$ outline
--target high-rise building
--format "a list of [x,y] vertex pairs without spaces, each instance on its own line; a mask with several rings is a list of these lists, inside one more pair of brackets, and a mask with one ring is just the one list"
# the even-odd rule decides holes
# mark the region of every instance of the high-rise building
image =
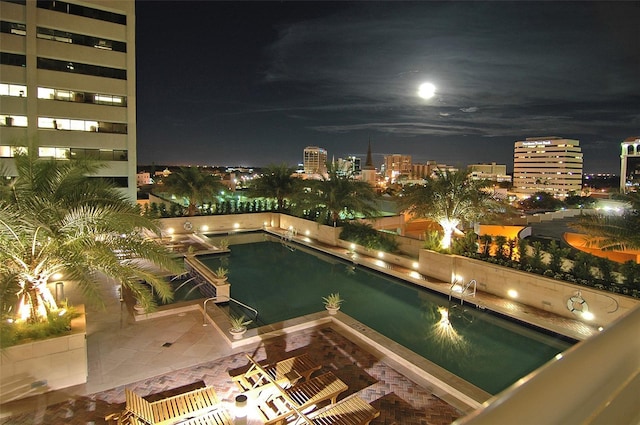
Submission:
[[621,144],[621,157],[620,189],[621,193],[626,193],[632,191],[637,191],[640,184],[640,136],[626,138]]
[[429,160],[424,163],[413,163],[411,167],[412,178],[416,180],[420,180],[429,177],[434,177],[437,171],[444,172],[457,172],[458,170],[456,167],[444,164],[439,164],[434,160]]
[[349,156],[345,158],[339,158],[334,161],[334,166],[336,170],[339,175],[344,175],[355,176],[360,174],[361,168],[361,158],[354,156]]
[[70,158],[93,158],[102,160],[105,164],[95,177],[110,179],[125,191],[133,202],[136,195],[136,125],[135,20],[135,2],[131,0],[115,1],[93,0],[0,1],[0,165],[4,165],[11,173],[15,172],[12,159],[18,147],[28,145],[34,138],[39,146],[38,156],[63,160]]
[[308,146],[304,149],[303,158],[303,165],[305,174],[314,175],[326,175],[327,171],[327,151],[323,148],[315,146]]
[[412,159],[411,155],[394,154],[390,155],[385,155],[383,165],[385,178],[389,178],[389,181],[394,182],[402,176],[409,177],[412,171]]
[[580,194],[582,181],[583,156],[578,140],[568,139],[557,137],[541,137],[537,138],[528,138],[524,141],[516,141],[514,149],[514,162],[513,189],[516,194],[526,197],[536,192],[546,192],[560,198],[565,197],[573,193]]

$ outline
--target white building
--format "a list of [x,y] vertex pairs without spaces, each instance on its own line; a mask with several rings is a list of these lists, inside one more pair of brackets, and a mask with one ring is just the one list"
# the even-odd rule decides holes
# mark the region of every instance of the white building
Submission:
[[513,190],[518,196],[527,197],[536,192],[543,191],[560,198],[565,197],[572,193],[580,194],[582,183],[583,156],[578,140],[568,139],[557,137],[542,137],[538,138],[528,138],[524,141],[516,141],[514,149],[514,161]]
[[323,176],[327,174],[327,151],[323,148],[315,146],[308,146],[304,149],[303,156],[303,165],[305,174]]
[[498,164],[494,162],[490,164],[475,164],[469,165],[470,178],[474,180],[486,180],[498,182],[512,182],[512,177],[506,173],[506,165]]
[[61,1],[42,0],[21,2],[0,2],[0,165],[14,173],[12,157],[17,146],[25,146],[34,138],[39,143],[39,156],[61,159],[74,158],[97,158],[107,163],[96,177],[112,179],[134,202],[136,195],[136,139],[135,6],[134,1],[73,0]]
[[621,156],[620,191],[622,193],[626,193],[630,191],[637,191],[640,184],[640,136],[626,138],[621,144]]

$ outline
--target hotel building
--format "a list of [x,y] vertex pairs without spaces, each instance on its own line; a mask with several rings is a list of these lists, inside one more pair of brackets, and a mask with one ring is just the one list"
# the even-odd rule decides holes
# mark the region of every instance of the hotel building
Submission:
[[0,166],[5,166],[11,175],[15,172],[12,158],[17,150],[35,140],[39,146],[39,157],[62,159],[72,158],[94,158],[103,161],[106,166],[99,171],[95,178],[106,178],[116,183],[134,202],[136,195],[136,134],[135,5],[133,0],[116,1],[94,0],[40,1],[1,0],[0,8]]
[[583,156],[578,140],[568,139],[557,137],[542,137],[538,138],[528,138],[524,141],[515,141],[514,160],[513,189],[518,196],[527,197],[536,192],[547,192],[556,197],[563,198],[573,193],[580,194],[582,181]]
[[303,156],[303,165],[304,173],[308,175],[319,175],[323,176],[327,174],[327,151],[323,148],[315,146],[308,146],[304,149]]
[[632,191],[637,191],[640,184],[640,136],[626,138],[621,144],[621,156],[620,191],[622,193],[626,193]]
[[498,182],[512,182],[512,177],[506,173],[506,165],[498,164],[494,162],[490,164],[472,164],[468,166],[470,173],[470,178],[473,180],[486,180]]

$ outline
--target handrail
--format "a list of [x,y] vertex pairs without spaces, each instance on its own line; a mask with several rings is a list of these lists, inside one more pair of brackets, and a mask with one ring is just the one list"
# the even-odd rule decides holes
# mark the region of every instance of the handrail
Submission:
[[598,423],[637,424],[640,416],[637,406],[637,396],[640,385],[640,338],[634,337],[640,325],[640,308],[636,308],[613,323],[610,327],[556,356],[546,364],[487,401],[477,410],[454,422],[455,425],[485,425],[516,423],[531,423],[552,425],[569,424],[594,424]]
[[467,291],[472,284],[473,284],[473,292],[472,292],[468,294],[474,297],[475,297],[477,288],[477,283],[475,279],[471,279],[463,288],[462,286],[458,284],[459,280],[455,280],[452,284],[450,288],[449,297],[449,301],[451,301],[453,291],[454,292],[454,287],[458,286],[462,288],[460,292],[460,303],[462,306],[464,298],[464,297]]
[[204,300],[203,305],[203,326],[206,326],[206,321],[207,313],[206,306],[209,301],[217,302],[218,301],[223,302],[228,301],[232,301],[241,306],[255,313],[254,321],[257,321],[258,315],[258,311],[254,308],[243,303],[242,302],[227,296],[217,297],[211,297]]

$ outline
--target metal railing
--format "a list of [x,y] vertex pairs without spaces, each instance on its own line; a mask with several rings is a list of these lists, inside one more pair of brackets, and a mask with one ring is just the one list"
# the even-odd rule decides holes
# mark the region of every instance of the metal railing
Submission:
[[221,302],[233,302],[250,311],[254,313],[255,315],[253,319],[254,323],[257,322],[258,315],[258,311],[254,308],[238,300],[225,296],[217,297],[211,297],[204,300],[203,305],[203,326],[207,326],[206,320],[207,318],[207,303],[212,300],[214,303]]

